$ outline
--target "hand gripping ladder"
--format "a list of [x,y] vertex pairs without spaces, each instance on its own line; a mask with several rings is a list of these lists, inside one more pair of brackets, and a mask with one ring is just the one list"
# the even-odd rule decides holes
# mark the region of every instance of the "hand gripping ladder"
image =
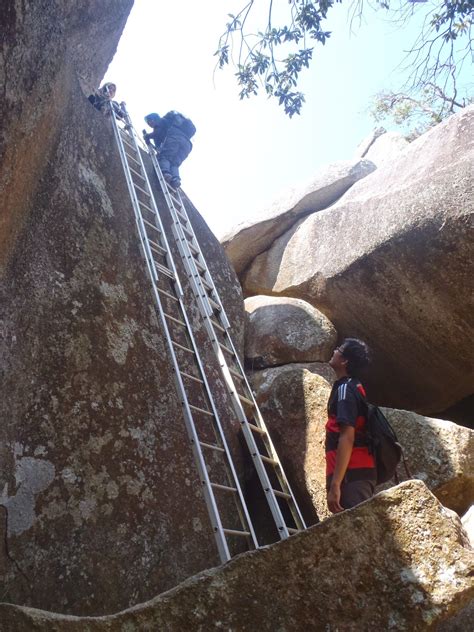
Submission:
[[[187,431],[192,448],[221,561],[224,562],[232,558],[230,544],[235,544],[236,538],[245,538],[246,548],[259,548],[219,417],[192,331],[183,301],[183,294],[166,237],[141,156],[137,138],[123,104],[124,120],[120,121],[112,114],[113,127],[134,211],[136,223],[151,282],[155,306],[163,327],[178,393],[183,410]],[[232,494],[236,510],[231,519],[237,523],[230,528],[223,527],[218,499],[223,495]],[[218,461],[217,471],[225,477],[224,482],[211,481],[210,474],[213,470],[213,459]],[[226,518],[230,507],[225,506]]]
[[229,333],[230,326],[212,278],[186,211],[180,192],[169,185],[163,177],[154,149],[149,145],[149,152],[171,215],[174,236],[209,337],[223,373],[224,381],[251,455],[281,540],[305,528],[305,524],[248,382]]

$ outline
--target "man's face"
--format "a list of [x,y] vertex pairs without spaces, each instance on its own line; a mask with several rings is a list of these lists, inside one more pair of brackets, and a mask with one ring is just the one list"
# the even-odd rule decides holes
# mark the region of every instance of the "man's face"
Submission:
[[335,370],[343,368],[347,365],[347,359],[343,356],[343,347],[336,347],[330,360],[329,365]]
[[108,88],[108,94],[111,99],[112,99],[115,97],[116,93],[116,87],[113,85],[109,85]]

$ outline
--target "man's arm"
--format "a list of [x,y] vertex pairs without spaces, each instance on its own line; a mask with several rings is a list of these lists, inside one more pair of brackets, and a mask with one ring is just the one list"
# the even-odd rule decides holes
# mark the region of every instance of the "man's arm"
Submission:
[[355,428],[350,425],[341,424],[339,440],[336,455],[335,469],[333,474],[331,484],[327,496],[327,502],[329,510],[333,513],[341,512],[343,509],[340,504],[341,490],[341,485],[347,469],[352,452],[355,436]]
[[160,147],[166,137],[169,126],[169,122],[163,117],[158,122],[155,126],[153,133],[153,137],[156,147]]

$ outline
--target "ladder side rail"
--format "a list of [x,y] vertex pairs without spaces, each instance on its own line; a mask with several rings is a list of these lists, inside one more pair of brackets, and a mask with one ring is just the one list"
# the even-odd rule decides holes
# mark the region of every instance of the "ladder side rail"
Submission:
[[[228,561],[231,557],[225,536],[223,526],[221,521],[211,483],[201,448],[195,425],[179,366],[166,319],[162,306],[158,290],[155,283],[152,283],[155,301],[159,312],[172,364],[172,369],[177,390],[183,410],[186,427],[202,485],[203,492],[214,532],[220,558],[222,562]],[[188,328],[189,325],[184,307],[179,297],[179,306]],[[197,353],[193,340],[193,352]]]
[[112,110],[113,129],[116,141],[118,147],[123,168],[130,196],[132,200],[132,206],[133,208],[141,245],[150,276],[155,282],[158,278],[158,274],[156,268],[152,263],[153,259],[141,213],[139,209],[139,203],[131,176],[128,167],[128,161],[124,149],[117,122]]
[[[232,350],[234,362],[237,366],[246,390],[246,395],[253,405],[253,415],[257,426],[264,431],[265,435],[262,439],[271,458],[279,464],[275,470],[278,478],[283,490],[291,496],[292,502],[288,503],[295,522],[300,529],[306,529],[306,524],[296,501],[292,490],[265,422],[257,403],[230,335],[227,328],[223,334],[227,346]],[[222,370],[228,383],[232,385],[236,392],[236,402],[241,406],[233,379],[223,353],[219,346],[219,351],[224,361],[225,366],[221,365]],[[249,426],[247,417],[245,415],[245,421],[242,425],[246,438],[250,441],[251,445],[257,447],[253,433]]]
[[[150,151],[155,169],[166,197],[173,221],[173,229],[180,253],[187,268],[193,290],[200,304],[200,310],[204,318],[205,325],[221,367],[227,387],[230,393],[235,411],[242,426],[247,443],[251,450],[252,456],[274,518],[281,536],[288,537],[289,533],[275,495],[252,432],[248,424],[248,420],[239,398],[237,390],[217,338],[210,316],[214,311],[207,301],[208,296],[200,282],[201,276],[196,267],[195,260],[189,250],[189,242],[184,232],[182,224],[176,214],[176,208],[170,196],[167,185],[163,177],[154,153]],[[298,528],[305,529],[306,525],[299,509],[279,458],[262,417],[226,326],[227,318],[222,307],[222,312],[217,317],[224,316],[223,323],[225,339],[234,356],[234,360],[238,367],[243,381],[255,412],[257,424],[265,433],[264,444],[272,459],[278,463],[275,472],[283,490],[291,496],[291,501],[288,505]],[[194,244],[199,250],[202,260],[206,263],[192,227],[188,219],[189,230],[194,235]],[[208,275],[211,280],[214,294],[219,305],[222,305],[206,264]],[[181,206],[180,212],[187,215],[180,193],[177,191]]]
[[267,471],[262,460],[259,450],[252,432],[248,424],[247,416],[241,403],[233,380],[230,374],[222,349],[221,349],[209,316],[204,316],[204,323],[222,371],[225,383],[230,396],[233,407],[243,431],[246,442],[248,447],[268,504],[278,531],[279,537],[282,539],[289,537],[289,531],[277,500],[273,492],[273,488]]
[[[168,253],[171,253],[159,212],[154,197],[145,167],[141,156],[141,152],[137,140],[136,133],[132,125],[128,112],[123,107],[126,124],[131,133],[131,137],[134,147],[144,178],[150,197],[151,206],[155,214],[155,222],[160,230],[163,244]],[[129,180],[132,187],[132,197],[139,210],[140,203],[137,197],[134,183],[129,170],[129,166],[118,126],[118,122],[113,113],[112,107],[110,104],[114,126],[114,130],[118,144],[127,178],[127,184]],[[169,254],[168,259],[169,266],[175,277],[180,297],[183,293],[179,279],[172,256]],[[147,243],[146,254],[153,259],[151,251]],[[138,211],[141,219],[141,225],[147,236],[140,210]]]
[[[205,384],[206,391],[214,416],[218,430],[219,437],[224,448],[227,459],[227,464],[230,469],[232,478],[235,486],[238,491],[239,500],[255,548],[259,546],[242,492],[240,483],[236,472],[219,415],[215,405],[214,400],[201,359],[196,346],[189,321],[186,312],[182,310],[187,326],[188,334],[192,341],[201,377]],[[172,201],[170,198],[169,192],[157,160],[156,153],[152,149],[148,154],[151,156],[155,171],[159,176],[162,189],[166,194],[168,206],[172,205]],[[181,196],[178,191],[179,198],[182,204]],[[168,251],[169,247],[167,243]]]
[[[218,431],[220,441],[225,452],[227,465],[230,469],[232,477],[232,481],[237,490],[238,496],[245,518],[255,548],[259,548],[257,540],[244,498],[228,445],[223,429],[219,413],[218,413],[204,367],[192,330],[182,299],[179,302],[183,319],[186,324],[187,332],[191,342],[200,376],[203,382],[206,393]],[[196,436],[192,440],[200,439]],[[186,401],[186,405],[189,407]]]
[[[162,308],[161,301],[156,284],[158,275],[156,269],[152,266],[146,257],[149,271],[152,282],[152,286],[155,302],[158,309],[173,367],[174,378],[178,393],[181,398],[181,403],[184,408],[185,425],[191,440],[191,445],[201,482],[203,482],[203,492],[214,532],[220,558],[223,563],[231,558],[227,544],[208,473],[199,444],[199,440],[196,432],[183,381],[180,374],[176,356],[172,343],[167,322]],[[125,173],[127,178],[135,212],[140,218],[141,214],[136,210],[139,205],[135,192],[133,184],[129,184],[128,162],[122,145],[120,135],[115,117],[113,117],[117,143],[119,148]],[[140,234],[145,254],[149,248],[148,240]]]
[[[182,226],[176,214],[176,208],[172,198],[158,162],[156,152],[151,148],[149,151],[156,174],[158,178],[172,216],[173,223],[177,223]],[[199,255],[206,269],[206,279],[211,286],[216,302],[219,306],[222,322],[226,329],[230,327],[230,324],[211,275],[210,275],[206,261],[202,253],[198,240],[194,238],[195,247],[199,251]],[[176,189],[176,196],[180,204],[180,211],[186,218],[189,229],[196,237],[182,198],[180,191]],[[213,311],[210,306],[211,312],[211,315]]]
[[[146,258],[156,304],[159,312],[172,362],[175,382],[184,408],[184,414],[188,433],[201,479],[204,486],[203,490],[211,520],[214,519],[215,524],[214,528],[220,559],[224,562],[231,558],[225,537],[215,498],[203,456],[183,381],[180,372],[174,348],[156,284],[158,277],[156,269],[151,263],[152,257],[147,235],[143,225],[139,202],[136,195],[133,181],[128,170],[129,166],[120,135],[115,117],[113,117],[115,135],[133,204],[141,241],[144,252],[150,254]],[[203,368],[184,306],[181,299],[182,290],[176,273],[174,281],[178,296],[179,305],[200,371],[204,381],[209,402],[218,425],[221,430],[220,434],[227,460],[233,476],[247,524],[254,546],[258,549],[258,543],[254,532],[227,444],[225,440],[220,422]],[[146,177],[144,166],[134,137],[135,145],[137,154],[140,158],[141,167]],[[163,230],[162,238],[168,253],[171,253]],[[159,216],[153,195],[150,196],[158,220]],[[175,271],[174,263],[170,254],[170,259],[173,264],[173,270]],[[159,225],[162,230],[161,219]]]
[[[248,425],[247,417],[240,401],[239,396],[214,330],[203,296],[204,292],[197,280],[198,274],[190,270],[189,279],[194,293],[198,300],[199,308],[203,317],[205,327],[223,373],[224,381],[229,392],[234,410],[243,429],[245,438],[250,450],[253,461],[279,534],[280,538],[287,538],[290,534],[272,487],[268,474],[264,465],[253,435]],[[186,265],[190,266],[183,244],[187,243],[186,238],[173,221],[173,229],[181,255]]]

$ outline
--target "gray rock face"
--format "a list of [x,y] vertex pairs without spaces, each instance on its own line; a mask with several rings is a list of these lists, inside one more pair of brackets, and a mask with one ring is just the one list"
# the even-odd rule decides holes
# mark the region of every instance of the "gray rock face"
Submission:
[[[420,481],[405,483],[285,541],[239,557],[225,565],[191,578],[176,588],[144,604],[109,617],[95,618],[68,617],[9,605],[0,606],[0,616],[11,632],[25,632],[32,629],[47,632],[97,632],[157,630],[202,632],[214,629],[236,630],[240,632],[267,631],[293,632],[299,630],[354,632],[361,630],[408,630],[418,632],[434,629],[439,622],[456,614],[474,597],[474,580],[472,574],[474,554],[466,540],[459,518],[447,512]],[[337,591],[338,599],[331,598]]]
[[340,162],[329,165],[304,186],[290,191],[286,196],[278,200],[254,220],[240,224],[221,239],[226,253],[239,275],[257,255],[267,249],[277,237],[281,235],[301,217],[328,207],[344,194],[355,182],[371,173],[376,167],[369,160],[357,160],[350,162]]
[[472,321],[474,289],[473,251],[474,247],[474,107],[470,107],[434,128],[410,144],[397,159],[386,163],[378,170],[357,183],[333,207],[307,217],[277,240],[269,250],[255,259],[243,279],[244,293],[294,296],[307,301],[322,311],[333,323],[341,336],[355,335],[367,340],[373,351],[373,366],[368,380],[369,396],[386,405],[428,413],[442,410],[472,393],[474,378],[473,346],[465,343],[473,337]]
[[[93,0],[50,2],[46,0],[26,0],[20,3],[8,0],[2,3],[2,27],[0,81],[3,91],[0,107],[0,189],[2,193],[0,204],[2,227],[0,238],[0,268],[5,267],[17,239],[23,229],[25,216],[30,210],[28,204],[35,196],[38,183],[43,175],[49,154],[59,139],[60,121],[67,106],[72,83],[77,76],[86,95],[96,88],[112,58],[134,0],[104,0],[100,2]],[[22,191],[21,198],[17,194],[18,189]]]
[[[91,106],[76,79],[74,58],[94,57],[95,72],[84,61],[83,70],[95,82],[109,62],[132,2],[10,2],[2,15],[7,24],[2,43],[10,63],[22,55],[22,60],[6,78],[7,102],[0,103],[2,137],[7,144],[2,159],[1,244],[0,289],[1,318],[0,363],[0,574],[2,600],[79,614],[100,614],[119,610],[167,589],[193,574],[219,562],[176,391],[161,324],[157,320],[145,266],[140,253],[134,218],[110,121]],[[230,319],[243,320],[243,305],[237,282],[222,250],[196,212],[189,208],[201,244],[212,254],[211,270],[220,269],[218,283],[233,275],[228,294],[222,297]],[[198,338],[203,330],[195,308],[188,313]],[[217,375],[210,352],[204,348],[203,362]],[[223,415],[231,444],[236,439],[228,418]],[[217,408],[224,405],[224,394],[218,394]],[[159,208],[163,210],[163,197],[157,196]]]
[[271,366],[297,362],[324,362],[330,359],[337,337],[337,333],[330,321],[320,312],[304,301],[297,299],[261,296],[255,296],[245,300],[245,307],[247,314],[245,353],[246,360],[255,370]]
[[[423,480],[444,505],[462,515],[474,502],[474,431],[445,420],[427,418],[405,410],[382,409],[392,425],[404,449],[413,477]],[[405,476],[404,467],[399,467],[401,481]]]

